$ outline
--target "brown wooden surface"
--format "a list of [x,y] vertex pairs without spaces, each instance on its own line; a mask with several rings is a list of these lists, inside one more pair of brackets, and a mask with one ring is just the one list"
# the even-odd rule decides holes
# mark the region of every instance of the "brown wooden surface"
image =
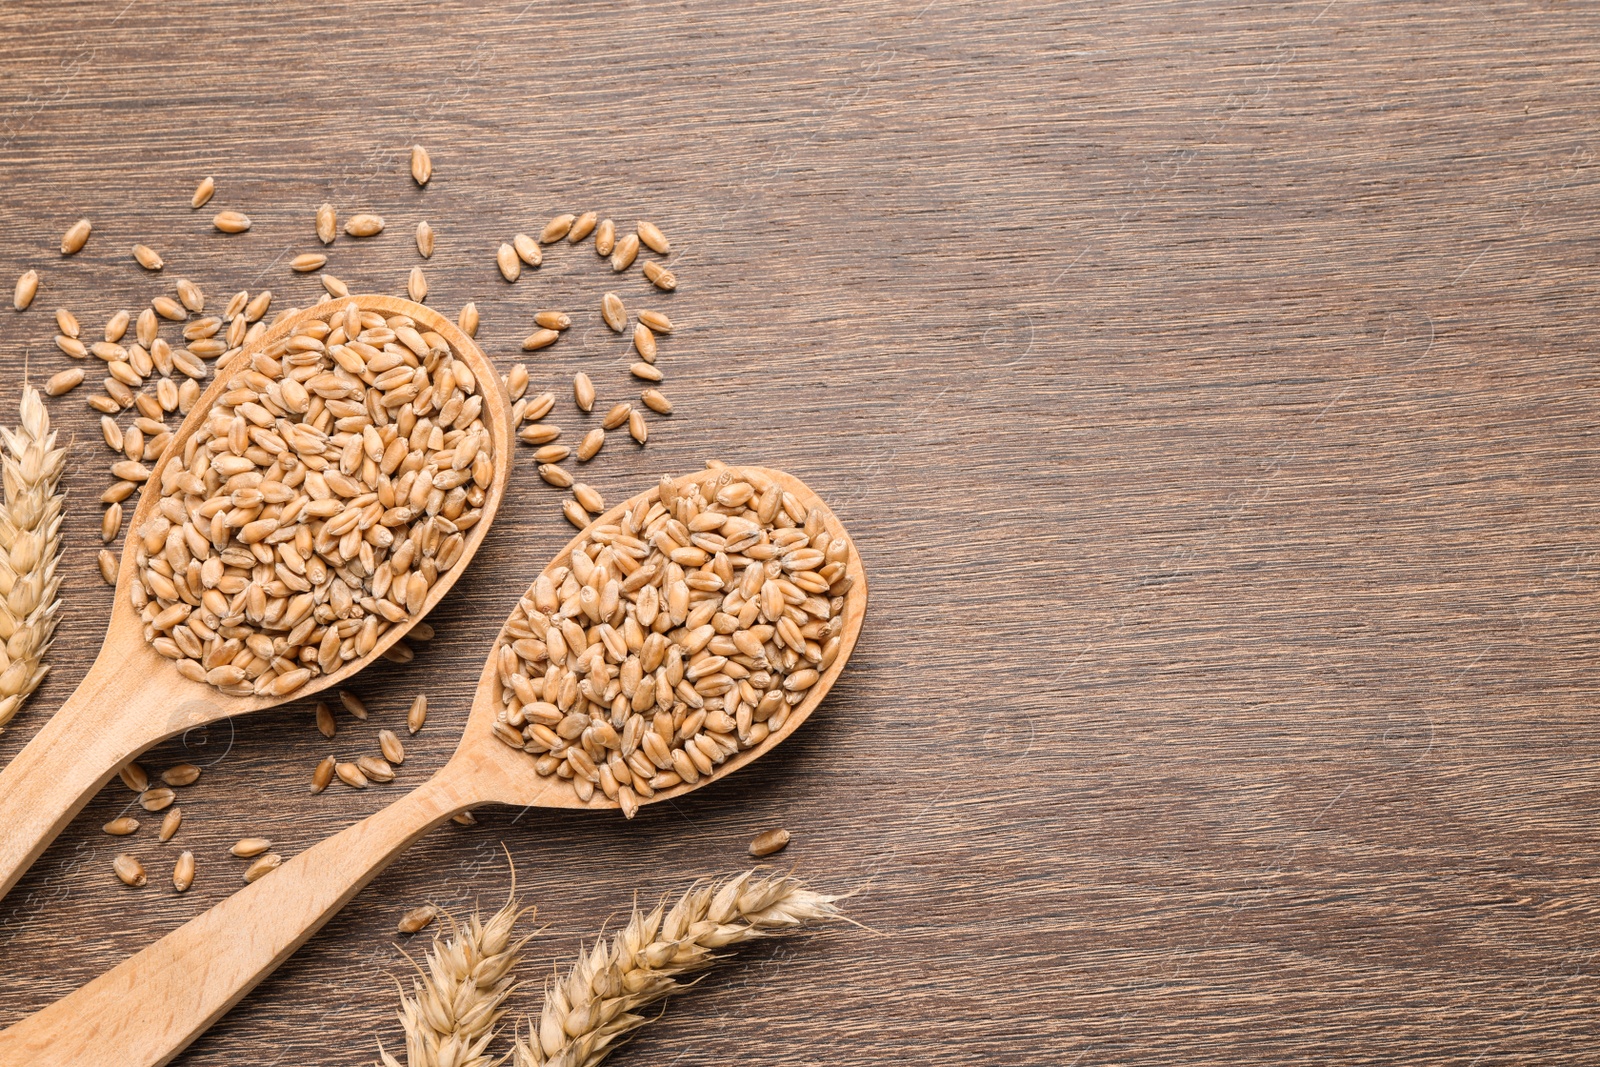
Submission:
[[[573,333],[531,360],[537,387],[589,369],[605,402],[625,396],[624,348],[593,311],[612,278],[589,251],[557,250],[513,288],[494,273],[493,246],[563,209],[654,219],[673,237],[681,290],[657,298],[635,271],[616,288],[683,325],[661,348],[676,409],[641,452],[614,440],[584,476],[614,498],[715,456],[789,469],[827,497],[858,540],[873,583],[873,614],[851,669],[812,723],[748,773],[626,824],[585,814],[499,811],[428,836],[179,1062],[186,1064],[360,1064],[394,1040],[395,918],[417,902],[498,904],[509,883],[502,842],[548,926],[529,954],[534,979],[630,902],[742,864],[749,836],[780,823],[796,834],[782,861],[825,888],[856,892],[849,926],[744,954],[668,1010],[620,1062],[902,1063],[1597,1062],[1597,606],[1595,326],[1600,280],[1595,114],[1600,18],[1577,3],[1387,3],[996,5],[918,0],[841,14],[800,5],[109,4],[9,3],[0,13],[0,276],[42,270],[35,310],[0,310],[0,409],[13,410],[22,377],[61,369],[48,312],[70,305],[89,328],[156,291],[127,250],[143,240],[219,302],[240,286],[310,300],[316,280],[287,272],[323,199],[390,220],[382,238],[335,245],[330,268],[357,288],[402,292],[418,218],[438,231],[430,304],[480,303],[485,351],[508,367],[537,307],[574,311]],[[43,1006],[233,890],[243,866],[223,849],[248,832],[297,851],[379,806],[446,760],[489,641],[524,585],[569,532],[524,449],[508,501],[474,568],[433,616],[441,636],[405,668],[383,663],[360,680],[375,722],[322,740],[302,703],[163,746],[148,763],[205,762],[173,845],[100,834],[131,794],[109,786],[0,906],[0,1024]],[[110,599],[94,568],[106,454],[81,392],[50,404],[74,442],[63,623],[50,680],[0,740],[12,755],[84,672]],[[420,689],[436,709],[394,786],[307,796],[309,769],[325,752],[368,752]],[[161,890],[177,845],[196,850],[200,875],[183,898]],[[157,885],[128,891],[109,872],[123,846],[145,857]],[[66,225],[86,213],[97,233],[73,260],[54,252]],[[411,184],[403,147],[418,139],[433,150],[433,184]],[[249,212],[254,231],[223,238],[206,223],[222,207]],[[187,197],[206,173],[219,193],[199,214]],[[514,999],[517,1016],[537,1005],[537,979]],[[554,420],[585,426],[563,398]]]

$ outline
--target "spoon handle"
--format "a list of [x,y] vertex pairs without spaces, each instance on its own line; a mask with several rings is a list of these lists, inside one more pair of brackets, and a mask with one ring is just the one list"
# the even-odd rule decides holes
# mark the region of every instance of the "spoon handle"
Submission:
[[149,1067],[168,1063],[285,960],[395,857],[433,827],[479,802],[445,772],[367,818],[322,841],[71,994],[0,1032],[0,1066],[53,1067],[97,1063]]

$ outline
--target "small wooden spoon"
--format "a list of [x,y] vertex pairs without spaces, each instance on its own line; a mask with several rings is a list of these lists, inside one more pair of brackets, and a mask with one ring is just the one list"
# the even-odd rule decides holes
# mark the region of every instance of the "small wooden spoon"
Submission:
[[352,298],[360,308],[392,317],[400,313],[442,336],[474,373],[485,397],[484,416],[496,451],[495,476],[485,495],[482,519],[468,531],[460,561],[432,585],[421,612],[387,629],[371,652],[285,696],[236,697],[184,677],[146,642],[129,591],[136,567],[131,535],[126,539],[107,632],[100,653],[75,691],[0,774],[0,896],[7,892],[84,805],[129,759],[160,741],[206,723],[271,707],[341,684],[387,651],[439,602],[473,558],[503,497],[513,449],[508,402],[498,373],[473,341],[442,315],[424,306],[387,296],[367,295],[325,302],[285,318],[217,372],[156,463],[127,527],[131,534],[154,513],[160,498],[160,472],[169,461],[180,459],[186,442],[202,425],[230,375],[229,368],[307,322],[341,314]]
[[[314,846],[68,996],[0,1033],[0,1065],[42,1067],[105,1063],[142,1067],[167,1063],[277,967],[412,842],[456,814],[484,803],[565,808],[617,808],[598,790],[588,803],[579,800],[566,780],[536,775],[532,757],[497,740],[492,729],[502,705],[496,663],[501,645],[512,639],[503,628],[481,676],[463,738],[451,759],[434,777],[382,810]],[[765,754],[792,733],[816,708],[840,674],[856,642],[866,611],[867,590],[861,561],[852,543],[846,566],[854,584],[846,595],[838,656],[779,729],[758,746],[736,754],[695,785],[686,783],[657,793],[647,804],[671,798],[725,777]],[[801,481],[778,471],[749,467],[778,482],[808,508],[821,507],[830,534],[843,537],[842,525]],[[636,496],[595,521],[611,524],[641,499]],[[585,534],[580,533],[546,569],[562,566]],[[716,476],[713,470],[689,476],[698,480]],[[642,499],[658,498],[655,488]]]

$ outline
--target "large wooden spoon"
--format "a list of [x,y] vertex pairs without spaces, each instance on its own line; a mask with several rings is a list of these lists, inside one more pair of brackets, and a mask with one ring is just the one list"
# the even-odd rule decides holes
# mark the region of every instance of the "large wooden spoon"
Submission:
[[[514,637],[503,628],[483,670],[462,740],[451,760],[432,778],[388,807],[314,846],[58,1002],[0,1033],[0,1065],[41,1067],[115,1063],[127,1067],[166,1064],[278,966],[412,842],[459,812],[487,803],[564,808],[617,808],[598,789],[586,804],[563,779],[536,775],[530,755],[495,738],[496,718],[502,707],[499,654]],[[845,566],[853,584],[846,594],[838,655],[780,727],[761,744],[732,756],[696,784],[685,783],[657,793],[646,804],[675,797],[728,775],[765,754],[791,734],[819,704],[841,672],[857,640],[866,610],[867,590],[861,562],[852,543]],[[837,519],[802,482],[781,472],[746,467],[776,481],[808,508],[820,508],[829,532],[837,538],[845,535]],[[658,499],[659,488],[617,506],[590,526],[615,522],[641,499]],[[587,530],[568,544],[545,571],[565,565]],[[707,471],[689,477],[708,480],[719,472]]]
[[[84,805],[129,759],[160,741],[206,723],[267,708],[341,684],[387,651],[438,603],[473,558],[503,497],[512,451],[509,407],[497,372],[470,338],[437,312],[409,301],[369,294],[353,298],[360,308],[391,317],[403,314],[442,336],[473,372],[485,397],[484,413],[495,451],[495,475],[485,494],[481,520],[468,531],[460,560],[431,586],[422,610],[388,629],[370,652],[284,696],[232,697],[206,684],[189,680],[147,643],[128,589],[136,573],[131,533],[122,556],[110,619],[101,651],[74,693],[0,774],[0,896],[7,892]],[[160,496],[160,472],[168,462],[181,459],[186,441],[201,427],[230,375],[228,367],[219,367],[209,387],[204,391],[153,468],[127,529],[136,531],[156,510]],[[230,362],[231,367],[307,322],[342,313],[350,299],[322,303],[283,319]]]

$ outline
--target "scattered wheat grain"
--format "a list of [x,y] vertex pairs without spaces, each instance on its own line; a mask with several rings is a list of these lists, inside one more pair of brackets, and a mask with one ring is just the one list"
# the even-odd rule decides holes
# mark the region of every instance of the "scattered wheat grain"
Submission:
[[214,215],[213,224],[216,229],[224,233],[235,234],[247,231],[251,228],[252,223],[248,216],[236,211],[224,211]]
[[75,254],[84,247],[92,231],[90,220],[83,218],[72,225],[65,233],[61,242],[60,249],[63,255]]
[[131,887],[144,887],[147,883],[147,878],[145,870],[139,860],[131,855],[125,853],[117,856],[113,862],[113,869],[116,876],[124,884]]

